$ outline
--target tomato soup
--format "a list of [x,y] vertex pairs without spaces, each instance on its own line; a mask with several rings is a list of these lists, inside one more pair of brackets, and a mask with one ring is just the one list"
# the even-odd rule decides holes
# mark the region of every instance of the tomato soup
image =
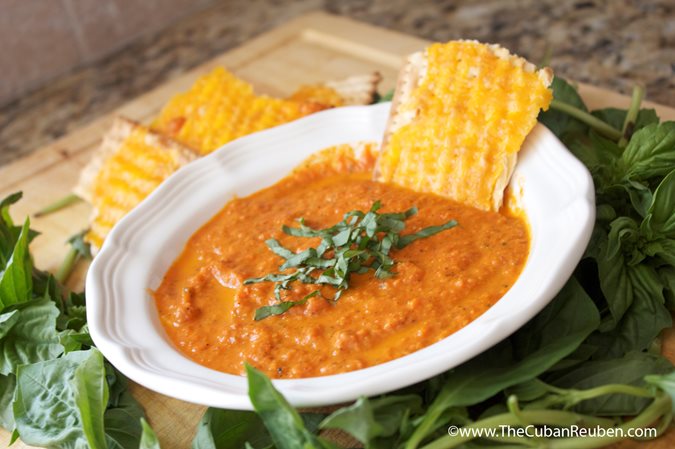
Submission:
[[[492,306],[516,281],[530,252],[527,224],[519,214],[486,212],[454,202],[445,198],[371,180],[372,158],[357,160],[352,155],[336,154],[296,170],[277,184],[247,197],[234,199],[192,236],[153,294],[161,321],[170,339],[181,352],[198,363],[227,373],[242,374],[245,361],[275,378],[297,378],[335,374],[372,366],[406,355],[437,342],[465,326]],[[282,225],[295,226],[301,216],[312,228],[327,228],[340,221],[344,213],[353,210],[367,211],[377,199],[382,203],[381,212],[401,212],[416,205],[418,213],[407,220],[403,235],[455,219],[459,225],[454,228],[420,240],[390,254],[395,261],[393,278],[377,279],[371,272],[351,275],[349,287],[335,303],[318,296],[310,297],[304,305],[291,308],[284,314],[254,321],[257,308],[277,303],[272,282],[244,284],[243,280],[278,272],[283,260],[268,249],[264,241],[273,237],[288,249],[298,251],[317,245],[319,240],[289,236],[282,232]],[[299,300],[317,287],[298,283],[282,299]]]

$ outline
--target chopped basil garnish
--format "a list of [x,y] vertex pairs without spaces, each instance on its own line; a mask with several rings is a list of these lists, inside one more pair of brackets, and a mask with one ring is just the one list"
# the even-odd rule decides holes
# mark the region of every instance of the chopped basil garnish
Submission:
[[[277,304],[256,309],[255,320],[261,320],[270,316],[283,314],[292,307],[305,304],[310,297],[321,295],[326,299],[333,302],[337,301],[345,290],[349,288],[350,274],[364,274],[371,270],[378,279],[387,279],[395,274],[392,270],[395,262],[390,256],[391,249],[401,249],[419,239],[428,237],[456,226],[457,222],[452,220],[444,224],[425,228],[416,233],[401,236],[400,232],[405,229],[405,221],[417,213],[417,208],[413,207],[402,213],[377,213],[381,206],[380,201],[376,201],[367,213],[357,210],[347,212],[339,223],[326,229],[315,229],[307,226],[303,218],[298,219],[299,228],[283,226],[282,230],[285,234],[297,237],[320,238],[321,242],[316,248],[311,247],[301,252],[296,253],[284,247],[275,239],[270,239],[265,242],[271,251],[286,261],[279,267],[280,271],[295,270],[287,273],[273,273],[262,277],[246,279],[243,284],[267,282],[275,282],[274,294]],[[297,301],[282,301],[281,294],[282,290],[291,290],[291,284],[297,281],[306,284],[335,287],[336,291],[332,297],[324,297],[319,288]]]

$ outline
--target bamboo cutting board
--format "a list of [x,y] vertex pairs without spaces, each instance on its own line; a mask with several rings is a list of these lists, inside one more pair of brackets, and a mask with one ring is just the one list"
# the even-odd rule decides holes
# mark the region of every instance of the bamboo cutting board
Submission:
[[[378,70],[383,76],[380,92],[386,92],[394,87],[398,71],[406,54],[419,50],[429,43],[425,40],[322,13],[313,13],[298,18],[208,62],[185,74],[129,102],[113,112],[102,117],[22,159],[0,168],[0,197],[19,190],[24,191],[24,199],[12,209],[14,218],[19,220],[69,193],[76,182],[80,170],[86,163],[116,113],[147,124],[173,94],[186,90],[200,76],[217,66],[224,66],[254,85],[258,92],[282,96],[290,94],[301,84],[329,80]],[[151,422],[165,449],[182,449],[190,447],[203,407],[162,396],[135,385],[134,394],[144,405]],[[81,203],[67,209],[39,219],[32,219],[32,226],[43,234],[34,241],[31,248],[39,268],[52,271],[58,267],[66,250],[65,240],[86,227],[90,206]],[[580,85],[580,91],[589,107],[627,107],[631,99],[622,95],[587,85]],[[642,446],[631,442],[620,444],[621,448],[637,447],[666,448],[675,446],[675,435],[671,432],[667,437]],[[646,103],[647,107],[654,107],[662,119],[675,120],[675,108]],[[675,360],[675,334],[670,332],[663,349],[671,360]],[[71,277],[71,287],[79,289],[83,286],[85,266]],[[0,430],[0,444],[9,442],[9,433]],[[27,448],[19,442],[12,447]]]

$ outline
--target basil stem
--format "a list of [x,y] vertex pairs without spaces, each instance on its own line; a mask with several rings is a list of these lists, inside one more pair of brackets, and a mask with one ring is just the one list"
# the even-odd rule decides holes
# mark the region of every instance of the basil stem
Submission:
[[556,99],[553,99],[550,104],[551,108],[565,113],[581,121],[589,126],[602,135],[616,141],[622,137],[622,133],[618,130],[591,114],[576,107]]

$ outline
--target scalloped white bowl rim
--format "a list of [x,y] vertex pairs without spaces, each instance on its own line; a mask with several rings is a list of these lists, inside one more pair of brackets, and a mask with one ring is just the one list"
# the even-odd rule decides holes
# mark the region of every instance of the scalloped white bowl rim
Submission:
[[[381,139],[390,105],[386,103],[380,105],[338,108],[314,114],[290,123],[232,141],[211,154],[180,169],[115,226],[90,268],[86,280],[87,316],[93,340],[108,360],[132,380],[154,391],[186,401],[221,408],[251,410],[246,378],[206,368],[182,355],[170,342],[161,325],[150,291],[158,286],[171,263],[180,253],[189,237],[224,206],[234,196],[245,196],[276,182],[311,153],[336,144]],[[593,185],[588,170],[542,125],[538,124],[527,138],[519,157],[511,183],[527,216],[531,233],[531,250],[522,273],[511,289],[491,308],[468,325],[437,343],[398,359],[360,370],[322,377],[272,381],[292,405],[305,407],[334,404],[387,392],[421,381],[454,367],[475,356],[507,337],[540,311],[560,290],[579,261],[590,238],[595,214]]]

